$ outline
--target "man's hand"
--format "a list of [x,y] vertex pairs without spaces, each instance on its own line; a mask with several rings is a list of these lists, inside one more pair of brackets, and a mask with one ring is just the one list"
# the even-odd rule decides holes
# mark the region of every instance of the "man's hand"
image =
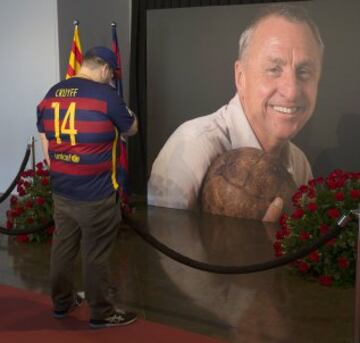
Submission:
[[283,209],[283,201],[280,197],[276,197],[273,201],[269,206],[262,220],[264,222],[276,222],[279,220],[281,213]]
[[45,133],[39,133],[39,136],[41,145],[43,152],[43,154],[49,168],[50,168],[50,160],[48,150],[49,143],[46,137]]

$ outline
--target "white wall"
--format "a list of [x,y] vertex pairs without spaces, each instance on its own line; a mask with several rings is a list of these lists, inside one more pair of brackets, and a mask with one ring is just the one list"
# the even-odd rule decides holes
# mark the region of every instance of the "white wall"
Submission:
[[[1,77],[0,94],[1,103],[0,110],[0,193],[6,190],[13,178],[17,172],[25,152],[27,142],[32,135],[37,137],[36,122],[36,106],[51,85],[59,80],[59,62],[57,6],[57,0],[0,0],[0,73]],[[39,143],[37,143],[36,159],[42,160],[42,155]]]

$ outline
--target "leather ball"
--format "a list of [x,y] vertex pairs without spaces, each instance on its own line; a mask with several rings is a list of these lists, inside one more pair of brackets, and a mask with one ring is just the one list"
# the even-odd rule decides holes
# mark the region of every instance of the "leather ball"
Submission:
[[256,148],[247,147],[226,152],[218,156],[212,163],[208,170],[203,182],[200,201],[202,210],[214,214],[260,220],[264,217],[267,209],[275,197],[281,197],[286,207],[290,205],[292,196],[297,188],[292,176],[286,169],[280,158]]

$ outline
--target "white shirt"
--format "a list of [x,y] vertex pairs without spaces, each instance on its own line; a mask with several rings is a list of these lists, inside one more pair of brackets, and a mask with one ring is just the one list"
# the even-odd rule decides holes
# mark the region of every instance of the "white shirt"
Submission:
[[[251,147],[262,149],[243,111],[238,95],[236,95],[229,103],[210,115],[200,117],[186,122],[176,129],[164,145],[153,164],[150,178],[148,184],[148,204],[158,206],[182,209],[196,209],[198,202],[198,194],[207,171],[213,160],[220,154],[227,151],[243,147]],[[303,152],[289,141],[287,168],[298,186],[307,183],[312,177],[311,167]]]

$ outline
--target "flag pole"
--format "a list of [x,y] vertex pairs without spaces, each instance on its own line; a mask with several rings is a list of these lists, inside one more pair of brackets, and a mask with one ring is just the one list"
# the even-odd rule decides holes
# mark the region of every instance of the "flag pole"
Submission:
[[31,138],[31,146],[32,162],[32,169],[34,173],[35,176],[35,166],[36,162],[35,151],[35,139],[33,135]]
[[82,52],[79,33],[79,20],[75,19],[73,22],[74,27],[74,31],[73,36],[71,47],[68,63],[67,70],[65,78],[67,79],[74,76],[79,70],[82,60]]
[[[122,212],[129,214],[131,210],[129,205],[130,189],[129,191],[128,169],[127,146],[127,142],[126,137],[120,136],[120,159],[119,163],[120,167],[120,177],[119,175],[120,183],[120,190],[121,206]],[[120,55],[118,43],[116,26],[117,26],[116,22],[112,20],[111,24],[112,38],[112,49],[116,56],[117,62],[117,72],[115,76],[115,84],[118,95],[123,99],[122,73],[121,57]]]
[[116,86],[117,94],[121,96],[123,99],[123,95],[122,76],[122,71],[121,58],[120,56],[118,43],[117,36],[117,25],[115,21],[111,21],[112,35],[112,46],[113,50],[116,55],[117,59],[117,63],[120,75],[120,79],[118,76],[116,79]]

